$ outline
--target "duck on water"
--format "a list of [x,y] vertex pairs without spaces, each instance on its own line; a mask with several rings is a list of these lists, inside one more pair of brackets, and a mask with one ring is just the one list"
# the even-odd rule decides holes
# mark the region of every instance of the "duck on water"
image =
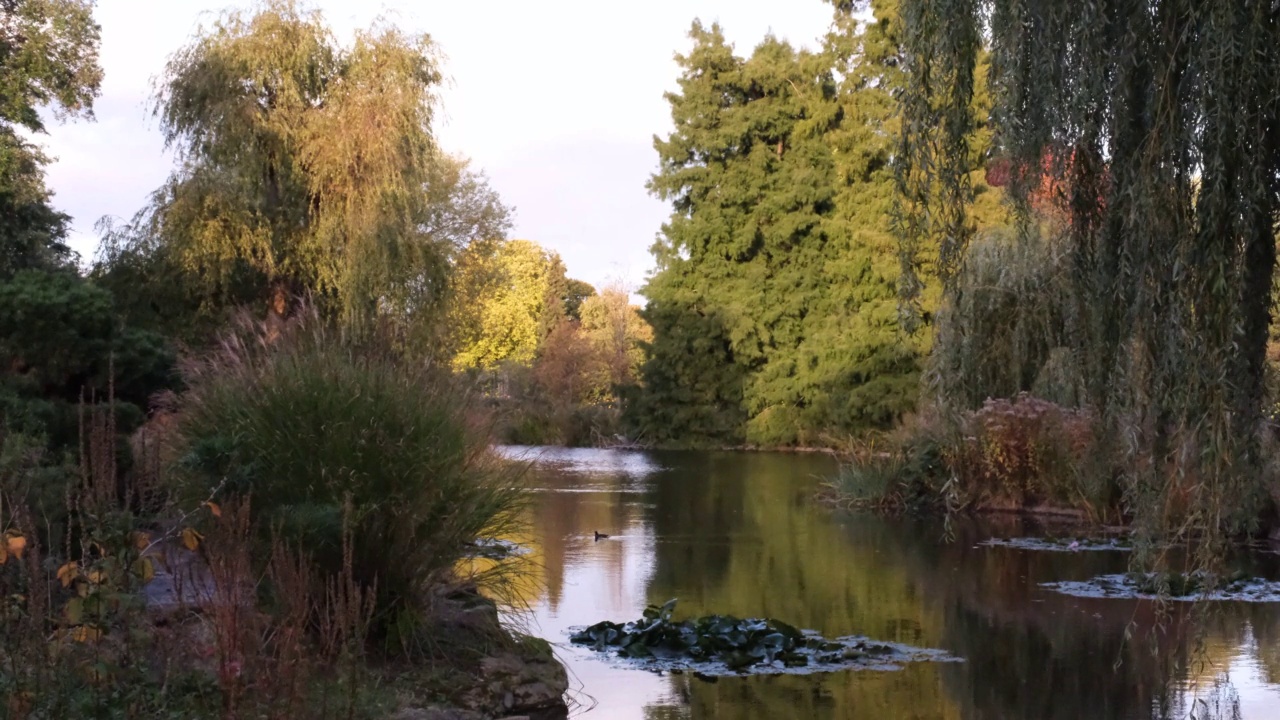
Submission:
[[596,542],[603,539],[609,539],[610,535],[601,533],[597,531],[594,531],[594,538]]

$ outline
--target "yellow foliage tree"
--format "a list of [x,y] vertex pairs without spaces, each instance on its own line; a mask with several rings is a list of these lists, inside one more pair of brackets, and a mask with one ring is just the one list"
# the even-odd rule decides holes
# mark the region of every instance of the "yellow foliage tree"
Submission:
[[598,376],[589,379],[594,401],[612,401],[615,387],[635,383],[645,358],[643,344],[653,340],[652,327],[639,315],[639,308],[631,304],[629,295],[621,285],[614,284],[585,299],[581,308],[581,333],[602,361],[593,367]]
[[457,291],[452,315],[455,332],[455,350],[452,367],[457,371],[476,369],[491,370],[504,363],[531,364],[535,359],[547,328],[546,314],[560,309],[555,293],[564,283],[564,266],[557,255],[528,240],[507,240],[472,244],[462,254],[456,266]]

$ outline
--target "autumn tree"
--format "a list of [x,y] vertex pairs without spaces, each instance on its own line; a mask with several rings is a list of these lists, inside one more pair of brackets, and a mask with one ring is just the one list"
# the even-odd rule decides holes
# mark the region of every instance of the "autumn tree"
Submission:
[[645,358],[644,346],[653,340],[652,330],[642,316],[639,308],[631,303],[630,295],[622,285],[615,283],[590,296],[582,303],[579,331],[599,359],[590,386],[592,400],[610,402],[617,400],[618,389],[634,385],[638,381]]
[[472,244],[459,257],[457,265],[457,292],[450,311],[450,323],[454,338],[453,367],[457,370],[492,370],[504,363],[531,365],[544,343],[565,316],[563,297],[567,281],[560,257],[529,240],[499,240]]

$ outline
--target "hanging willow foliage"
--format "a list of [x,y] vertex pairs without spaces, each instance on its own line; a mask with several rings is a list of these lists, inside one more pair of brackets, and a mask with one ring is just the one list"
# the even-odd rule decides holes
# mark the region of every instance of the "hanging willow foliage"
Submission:
[[201,279],[206,295],[225,290],[247,274],[268,287],[273,309],[281,313],[287,294],[310,292],[352,328],[365,328],[383,316],[438,310],[443,304],[447,255],[452,248],[425,233],[432,220],[432,195],[449,159],[441,154],[431,133],[441,75],[431,37],[405,32],[383,21],[356,33],[349,47],[340,46],[320,15],[295,0],[263,0],[249,11],[226,11],[171,57],[157,84],[154,109],[167,145],[180,163],[138,222],[144,234],[158,238],[183,270]]
[[1264,369],[1276,255],[1277,177],[1280,170],[1280,4],[1273,0],[903,0],[905,67],[909,77],[898,166],[899,222],[906,299],[917,294],[924,249],[937,249],[940,274],[954,302],[956,275],[972,232],[967,219],[969,155],[965,145],[976,56],[989,47],[995,154],[1010,169],[1009,193],[1025,234],[1044,218],[1032,210],[1032,198],[1053,205],[1072,254],[1075,312],[1069,339],[1084,373],[1086,398],[1106,418],[1102,432],[1116,443],[1128,508],[1148,538],[1171,531],[1216,539],[1253,530],[1266,499],[1260,450]]

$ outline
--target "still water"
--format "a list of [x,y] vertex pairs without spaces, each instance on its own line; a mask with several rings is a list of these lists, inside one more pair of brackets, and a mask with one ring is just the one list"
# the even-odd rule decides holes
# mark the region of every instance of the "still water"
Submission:
[[[940,523],[834,513],[813,501],[814,490],[835,464],[826,456],[730,453],[672,453],[506,447],[504,454],[530,459],[537,493],[528,543],[539,576],[532,597],[532,632],[556,643],[574,681],[577,718],[617,720],[818,718],[822,719],[1125,720],[1198,717],[1280,720],[1280,603],[1217,603],[1197,626],[1183,603],[1171,603],[1162,623],[1152,602],[1069,597],[1039,584],[1125,571],[1126,554],[1118,552],[1049,552],[977,545],[986,538],[1045,534],[1046,528],[1021,520],[953,527],[949,539]],[[848,672],[826,675],[722,678],[716,682],[616,667],[567,642],[567,629],[604,620],[624,621],[639,618],[645,606],[678,597],[677,618],[714,613],[774,617],[831,637],[853,634],[946,650],[965,659],[962,663],[917,664],[895,672]],[[1261,553],[1251,560],[1251,571],[1280,580],[1280,555]],[[594,530],[612,537],[595,542]]]

